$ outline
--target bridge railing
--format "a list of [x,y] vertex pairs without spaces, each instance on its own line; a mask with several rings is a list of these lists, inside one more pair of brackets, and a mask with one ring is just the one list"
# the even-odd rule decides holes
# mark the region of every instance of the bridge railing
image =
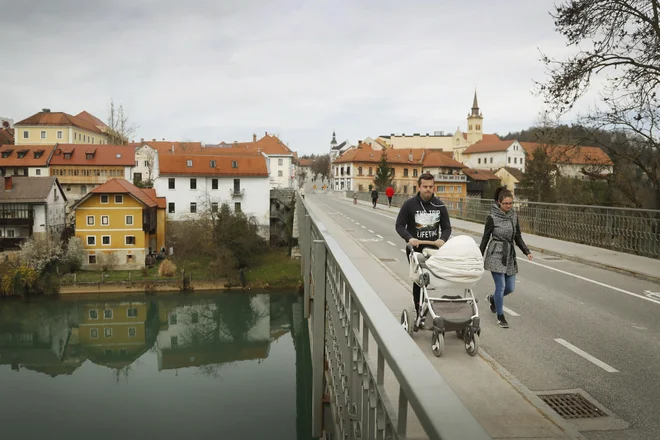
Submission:
[[[309,320],[313,372],[312,401],[312,415],[313,437],[321,437],[325,430],[326,438],[349,439],[406,439],[409,431],[408,414],[410,408],[428,438],[449,440],[467,439],[478,440],[490,438],[419,348],[408,335],[335,240],[309,210],[303,200],[298,196],[296,209],[298,217],[299,237],[305,293],[305,315]],[[398,386],[398,393],[387,392],[385,384],[386,367]],[[329,406],[331,416],[324,419],[324,400]]]
[[[514,200],[514,207],[519,215],[522,232],[551,238],[579,243],[652,258],[660,258],[660,210],[653,210],[582,205],[542,203]],[[452,197],[451,195],[437,194],[448,206],[451,218],[483,223],[490,212],[493,200],[470,197]],[[412,195],[395,194],[392,205],[399,206]],[[371,197],[369,193],[360,193],[359,198],[366,201]],[[353,191],[347,191],[345,196],[353,198]],[[378,201],[387,202],[383,193]]]

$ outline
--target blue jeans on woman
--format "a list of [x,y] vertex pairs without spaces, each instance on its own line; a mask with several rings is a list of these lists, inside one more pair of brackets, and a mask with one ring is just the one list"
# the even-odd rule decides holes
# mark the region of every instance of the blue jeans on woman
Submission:
[[496,315],[503,315],[503,300],[505,296],[513,292],[515,288],[516,275],[508,275],[501,273],[491,272],[493,278],[495,283],[495,290],[493,296],[494,301],[496,309]]

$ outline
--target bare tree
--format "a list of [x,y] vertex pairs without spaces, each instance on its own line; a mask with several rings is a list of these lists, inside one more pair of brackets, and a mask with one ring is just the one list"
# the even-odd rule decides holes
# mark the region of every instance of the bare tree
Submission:
[[123,145],[127,143],[138,127],[131,123],[123,108],[123,105],[116,106],[113,99],[110,99],[107,127],[108,144],[119,145]]
[[[539,91],[553,110],[564,114],[589,90],[593,76],[600,74],[605,84],[600,91],[603,105],[581,119],[582,125],[590,128],[595,142],[603,147],[615,163],[614,174],[609,176],[593,176],[605,179],[622,192],[635,207],[660,208],[660,144],[656,138],[660,121],[660,59],[658,55],[660,44],[660,0],[565,0],[556,6],[552,14],[557,31],[566,37],[568,45],[576,50],[575,54],[563,60],[557,60],[542,54],[542,61],[546,64],[549,76],[547,82],[537,83]],[[645,201],[634,188],[652,187],[652,195]],[[630,185],[630,178],[639,178],[636,185]]]

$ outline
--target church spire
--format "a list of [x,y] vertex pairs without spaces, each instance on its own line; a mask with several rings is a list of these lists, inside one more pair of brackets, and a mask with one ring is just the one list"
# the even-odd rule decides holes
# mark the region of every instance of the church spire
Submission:
[[333,147],[337,145],[336,136],[334,129],[333,131],[331,145],[331,147]]
[[477,95],[476,88],[475,89],[473,101],[472,109],[472,116],[478,116],[479,114],[479,108],[477,99]]

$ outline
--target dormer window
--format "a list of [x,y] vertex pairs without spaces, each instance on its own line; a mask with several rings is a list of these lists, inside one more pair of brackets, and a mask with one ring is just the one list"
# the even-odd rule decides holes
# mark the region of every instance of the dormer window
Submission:
[[210,160],[210,166],[211,168],[215,168],[216,166],[216,161],[214,160]]
[[38,159],[42,156],[44,152],[43,150],[38,150],[40,151],[33,151],[34,159]]
[[232,161],[232,168],[238,168],[238,161]]
[[89,160],[93,159],[94,155],[93,153],[86,153],[86,159]]
[[64,153],[64,159],[71,159],[71,157],[72,153]]
[[28,151],[28,150],[17,151],[17,158],[24,158],[26,155]]
[[192,167],[193,163],[193,161],[191,160],[187,160],[186,163],[187,167]]
[[10,157],[12,152],[14,151],[12,150],[7,150],[2,152],[2,158],[6,158]]
[[121,153],[117,153],[116,156],[117,159],[120,159],[122,157]]

